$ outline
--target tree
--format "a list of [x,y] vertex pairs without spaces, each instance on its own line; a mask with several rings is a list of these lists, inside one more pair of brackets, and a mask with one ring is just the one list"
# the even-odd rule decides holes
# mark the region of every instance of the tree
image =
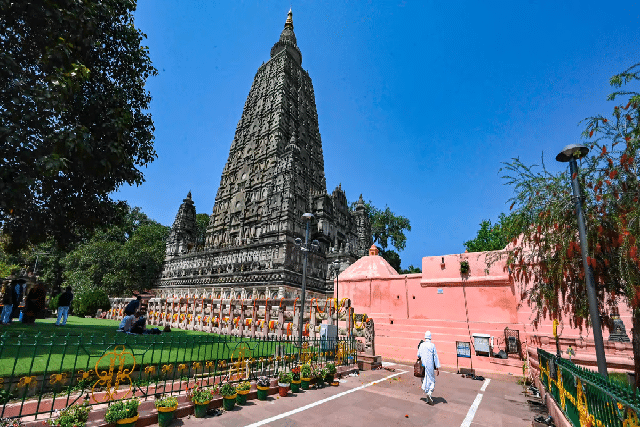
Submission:
[[9,240],[7,248],[12,251],[53,238],[59,246],[67,248],[88,232],[117,218],[122,207],[111,200],[109,194],[123,184],[139,184],[143,182],[142,168],[157,157],[153,147],[153,123],[147,111],[151,97],[144,88],[145,79],[157,73],[151,64],[147,49],[140,44],[145,35],[132,25],[136,0],[92,0],[22,1],[0,0],[0,156],[4,163],[0,171],[0,225]]
[[[619,301],[625,301],[633,310],[633,343],[636,368],[636,383],[640,386],[640,267],[638,244],[640,236],[640,212],[638,205],[640,194],[638,157],[640,149],[640,95],[633,91],[617,90],[608,97],[611,101],[623,99],[613,110],[613,114],[607,118],[601,115],[586,119],[586,127],[582,135],[588,142],[591,154],[581,160],[579,175],[583,190],[583,200],[588,242],[588,263],[593,272],[601,312],[606,319],[614,310]],[[557,319],[568,318],[572,324],[582,327],[589,314],[587,303],[583,268],[577,231],[577,222],[568,172],[550,173],[542,161],[541,170],[534,166],[526,166],[518,159],[514,159],[503,167],[508,184],[513,186],[515,195],[511,200],[515,215],[514,229],[522,233],[507,250],[508,264],[516,278],[528,286],[523,296],[537,309],[537,321],[544,315]],[[610,83],[616,88],[640,80],[640,64],[636,64],[622,73],[612,77]]]
[[206,237],[206,233],[210,218],[208,214],[203,214],[201,213],[196,215],[196,248],[203,249]]
[[[410,221],[405,217],[393,213],[387,205],[384,210],[377,209],[370,201],[365,203],[365,210],[370,220],[373,243],[380,247],[380,254],[396,271],[400,271],[401,260],[398,252],[402,251],[406,246],[406,238],[405,231],[411,231]],[[395,249],[387,249],[391,244]],[[351,208],[355,209],[355,203],[352,203]]]
[[150,219],[137,208],[133,208],[117,225],[96,233],[93,237],[69,253],[63,260],[65,284],[71,286],[80,293],[101,289],[108,294],[114,296],[125,295],[135,291],[144,291],[154,286],[160,274],[165,254],[165,242],[170,229]]
[[502,212],[497,223],[493,225],[490,220],[483,220],[480,224],[480,229],[475,238],[463,243],[468,252],[478,252],[502,250],[518,234],[514,234],[513,225],[515,221],[514,214],[507,216]]
[[403,270],[402,269],[398,271],[401,274],[408,274],[421,273],[421,269],[412,265],[410,265],[407,269]]

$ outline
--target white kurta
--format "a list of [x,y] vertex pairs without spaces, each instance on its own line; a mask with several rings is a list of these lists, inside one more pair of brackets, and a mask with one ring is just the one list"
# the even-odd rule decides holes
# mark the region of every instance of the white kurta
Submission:
[[435,368],[439,368],[440,364],[435,346],[431,341],[427,339],[420,346],[418,350],[417,356],[421,358],[422,363],[425,368],[425,376],[422,385],[423,392],[430,393],[434,390],[435,384]]

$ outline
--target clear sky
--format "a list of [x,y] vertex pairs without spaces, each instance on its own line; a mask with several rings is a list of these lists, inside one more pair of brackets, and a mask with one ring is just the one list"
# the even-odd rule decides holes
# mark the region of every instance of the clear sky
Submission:
[[612,112],[613,104],[606,101],[609,77],[640,61],[640,2],[564,1],[445,2],[425,1],[185,1],[139,0],[135,24],[149,37],[144,43],[159,73],[146,84],[153,98],[150,111],[155,123],[156,161],[144,170],[146,182],[138,187],[123,187],[117,195],[164,225],[171,225],[183,198],[191,189],[197,212],[210,214],[237,124],[258,66],[269,59],[270,48],[278,39],[291,5],[295,32],[303,58],[302,64],[313,80],[323,147],[327,189],[330,193],[340,182],[350,202],[362,195],[378,207],[388,206],[395,212],[411,219],[406,250],[400,253],[403,267],[420,266],[422,257],[464,252],[463,242],[474,237],[483,218],[495,222],[501,212],[508,212],[511,190],[500,177],[501,162],[518,156],[527,164],[539,163],[542,153],[553,171],[565,166],[554,161],[555,155],[567,144],[579,142],[582,118]]

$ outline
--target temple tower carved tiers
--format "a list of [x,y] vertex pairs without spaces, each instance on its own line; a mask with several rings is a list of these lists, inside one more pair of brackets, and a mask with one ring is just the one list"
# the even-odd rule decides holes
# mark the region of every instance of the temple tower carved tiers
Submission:
[[187,252],[192,249],[195,243],[196,231],[196,210],[191,195],[190,191],[187,196],[183,201],[179,209],[175,219],[169,236],[167,240],[166,249],[167,259]]
[[344,269],[367,251],[372,242],[369,222],[361,195],[354,212],[349,208],[346,196],[340,185],[331,194],[327,194],[324,170],[324,162],[313,85],[308,73],[301,67],[302,57],[293,29],[292,14],[290,10],[283,31],[271,50],[271,58],[258,69],[241,115],[222,175],[206,234],[204,250],[194,251],[189,245],[189,223],[195,231],[195,207],[191,224],[187,210],[194,206],[189,196],[181,206],[167,248],[167,257],[160,282],[161,287],[185,288],[218,286],[247,288],[249,293],[272,289],[281,295],[292,296],[301,285],[302,271],[302,254],[294,243],[296,237],[304,238],[305,224],[302,219],[303,212],[311,212],[315,217],[310,225],[311,238],[320,241],[320,251],[309,255],[307,275],[307,290],[323,294],[333,292],[333,282],[327,264],[337,259]]

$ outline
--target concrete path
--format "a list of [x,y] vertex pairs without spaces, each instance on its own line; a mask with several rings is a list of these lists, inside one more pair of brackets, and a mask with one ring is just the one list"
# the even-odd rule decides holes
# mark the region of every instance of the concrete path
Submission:
[[480,381],[463,378],[457,374],[442,372],[436,381],[433,406],[426,403],[425,394],[420,390],[421,379],[414,377],[412,367],[384,363],[388,369],[395,369],[395,372],[386,369],[362,372],[359,376],[347,377],[341,381],[340,386],[306,391],[283,398],[273,395],[266,401],[251,400],[244,406],[236,406],[233,411],[201,419],[190,417],[174,421],[173,427],[258,426],[286,427],[309,426],[346,426],[350,427],[369,426],[454,426],[529,427],[537,412],[527,402],[528,398],[522,393],[522,387],[516,384],[515,378],[493,378]]

